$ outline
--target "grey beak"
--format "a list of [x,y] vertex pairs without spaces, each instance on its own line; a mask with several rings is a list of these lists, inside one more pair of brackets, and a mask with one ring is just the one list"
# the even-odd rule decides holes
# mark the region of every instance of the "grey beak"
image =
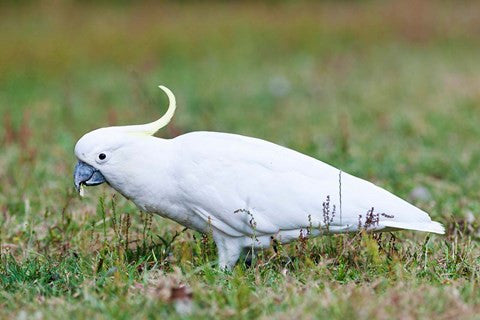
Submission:
[[80,186],[83,184],[87,186],[94,186],[106,182],[106,180],[100,171],[80,160],[75,167],[74,176],[74,181],[75,187],[79,193],[80,191]]

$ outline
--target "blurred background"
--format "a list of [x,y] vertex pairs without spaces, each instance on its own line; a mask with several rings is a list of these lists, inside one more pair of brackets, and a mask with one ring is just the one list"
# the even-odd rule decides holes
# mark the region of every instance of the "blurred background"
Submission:
[[[0,185],[0,204],[5,212],[25,211],[26,202],[38,212],[54,211],[72,189],[73,146],[81,135],[97,127],[141,123],[156,119],[165,111],[167,101],[157,85],[164,84],[173,90],[178,100],[178,109],[171,125],[157,135],[170,138],[189,131],[210,130],[244,134],[273,141],[333,164],[346,171],[374,181],[406,198],[410,197],[435,218],[445,219],[452,214],[463,215],[478,211],[480,112],[480,1],[408,1],[349,1],[181,2],[85,1],[4,1],[0,6]],[[418,188],[420,196],[411,193]]]

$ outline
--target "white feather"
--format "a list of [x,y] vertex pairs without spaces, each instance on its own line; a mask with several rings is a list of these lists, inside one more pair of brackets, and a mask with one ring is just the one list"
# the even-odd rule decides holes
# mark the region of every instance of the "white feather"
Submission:
[[[373,209],[373,216],[378,215],[378,222],[370,222],[370,229],[380,230],[389,227],[443,233],[436,223],[432,222],[428,214],[376,185],[348,174],[315,159],[286,148],[261,140],[237,135],[208,132],[195,132],[178,137],[172,140],[173,145],[181,159],[177,166],[177,177],[181,183],[184,197],[180,200],[188,210],[196,211],[205,220],[210,219],[213,226],[232,236],[249,236],[264,234],[272,235],[282,230],[298,230],[313,227],[326,228],[323,206],[329,197],[330,213],[335,205],[335,215],[331,222],[327,222],[328,227],[341,227],[348,231],[354,231],[364,226],[367,215]],[[251,226],[255,221],[255,229]]]

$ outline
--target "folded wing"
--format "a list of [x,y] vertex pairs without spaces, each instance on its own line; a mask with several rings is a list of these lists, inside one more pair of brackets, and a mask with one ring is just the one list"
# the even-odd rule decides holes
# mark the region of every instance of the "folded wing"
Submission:
[[188,209],[194,211],[204,219],[223,232],[232,236],[272,235],[284,230],[298,230],[308,228],[328,229],[333,232],[347,232],[365,228],[373,230],[392,229],[405,229],[443,233],[443,227],[438,223],[431,220],[428,214],[389,192],[369,182],[348,174],[318,160],[284,147],[263,140],[230,134],[207,132],[193,132],[174,139],[180,155],[179,176],[183,183],[183,202]]

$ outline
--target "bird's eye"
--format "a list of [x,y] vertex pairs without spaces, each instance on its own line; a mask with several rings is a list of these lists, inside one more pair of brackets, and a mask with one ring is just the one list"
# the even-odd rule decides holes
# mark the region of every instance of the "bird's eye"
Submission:
[[107,160],[108,162],[109,157],[109,153],[107,152],[100,152],[102,153],[98,153],[98,154],[95,160],[96,160],[97,163],[102,164],[106,162]]

